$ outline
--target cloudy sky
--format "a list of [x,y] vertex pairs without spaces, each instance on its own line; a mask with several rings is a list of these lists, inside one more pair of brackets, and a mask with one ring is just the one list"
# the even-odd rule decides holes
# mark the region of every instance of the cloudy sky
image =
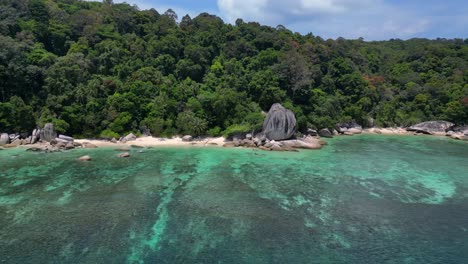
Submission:
[[[143,9],[155,8],[162,13],[170,7],[181,17],[186,14],[193,17],[202,12],[207,12],[218,15],[226,22],[233,23],[238,18],[242,18],[245,22],[253,21],[272,26],[283,25],[290,29],[304,34],[311,32],[315,35],[325,38],[335,38],[339,37],[352,38],[362,37],[366,40],[383,40],[393,38],[407,39],[415,37],[436,38],[468,38],[468,0],[462,0],[199,0],[124,0],[130,4],[134,4]],[[120,0],[114,0],[114,2],[125,2]]]

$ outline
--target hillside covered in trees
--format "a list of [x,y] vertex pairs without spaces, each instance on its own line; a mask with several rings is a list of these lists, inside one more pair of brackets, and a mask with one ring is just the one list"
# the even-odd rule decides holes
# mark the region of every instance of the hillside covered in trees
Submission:
[[180,19],[171,9],[161,15],[155,10],[142,10],[127,4],[115,4],[111,1],[91,2],[72,0],[0,0],[0,132],[19,132],[28,131],[47,122],[53,122],[58,131],[79,137],[117,136],[129,132],[150,131],[153,136],[167,136],[176,134],[213,135],[260,128],[263,118],[262,111],[267,111],[273,103],[279,102],[296,113],[300,131],[310,127],[333,127],[336,123],[353,119],[365,126],[407,126],[421,121],[443,119],[460,124],[468,122],[468,40],[420,39],[367,42],[361,40],[325,40],[312,34],[304,35],[292,32],[280,25],[275,28],[237,20],[235,25],[226,24],[218,17],[205,13],[193,18],[185,16]]

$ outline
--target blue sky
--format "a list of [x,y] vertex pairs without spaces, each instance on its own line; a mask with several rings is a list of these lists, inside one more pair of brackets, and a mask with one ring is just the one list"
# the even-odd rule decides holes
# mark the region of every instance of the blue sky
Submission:
[[[225,22],[233,23],[237,18],[241,18],[245,21],[253,21],[272,26],[281,24],[292,30],[305,34],[311,32],[315,35],[325,38],[335,38],[339,37],[352,38],[362,37],[366,40],[382,40],[394,38],[406,39],[415,37],[436,38],[468,38],[468,0],[312,0],[202,0],[198,1],[190,0],[124,0],[131,5],[135,4],[142,9],[155,8],[162,13],[169,8],[174,9],[181,19],[183,15],[188,14],[193,17],[202,12],[207,12],[220,16]],[[125,2],[122,0],[114,0],[114,2]]]

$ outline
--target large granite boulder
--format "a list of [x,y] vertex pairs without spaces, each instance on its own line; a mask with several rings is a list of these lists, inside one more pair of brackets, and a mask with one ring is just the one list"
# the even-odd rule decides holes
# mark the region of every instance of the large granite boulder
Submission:
[[41,140],[49,142],[54,139],[57,138],[57,133],[54,128],[54,125],[51,123],[46,123],[44,127],[41,131],[40,134],[40,138]]
[[450,122],[446,121],[427,121],[429,122],[425,122],[417,124],[406,129],[408,131],[412,131],[420,133],[429,134],[445,134],[448,129],[454,126],[454,124]]
[[129,141],[133,141],[137,139],[137,137],[132,133],[129,134],[123,138],[121,140],[122,143],[125,143]]
[[2,133],[0,136],[0,146],[5,146],[3,145],[9,144],[10,140],[9,135],[6,133]]
[[296,119],[294,114],[292,111],[285,108],[279,103],[274,103],[270,109],[264,121],[263,125],[263,129],[262,133],[270,140],[284,140],[289,139],[293,137],[296,131]]

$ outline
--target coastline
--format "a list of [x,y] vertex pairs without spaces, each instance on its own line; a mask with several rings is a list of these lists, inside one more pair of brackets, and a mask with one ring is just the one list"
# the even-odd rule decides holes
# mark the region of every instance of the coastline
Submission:
[[75,139],[74,141],[77,143],[84,144],[89,143],[94,145],[98,147],[129,147],[133,145],[137,146],[146,147],[167,147],[190,146],[198,147],[211,146],[217,146],[222,147],[225,142],[225,138],[221,137],[210,137],[198,139],[195,139],[191,141],[183,141],[181,137],[165,138],[157,137],[145,136],[143,137],[139,137],[134,140],[129,141],[125,142],[118,142],[114,143],[109,141],[92,139]]
[[[170,138],[143,136],[130,141],[124,142],[119,141],[114,143],[110,141],[99,139],[74,139],[74,142],[78,144],[80,148],[88,148],[113,147],[125,149],[132,147],[141,147],[145,148],[152,147],[236,147],[231,144],[232,142],[223,137],[211,137],[195,138],[190,141],[185,141],[179,136]],[[458,139],[450,137],[444,133],[434,133],[430,135],[408,131],[406,129],[397,127],[399,128],[364,128],[360,133],[332,135],[335,137],[349,137],[355,135],[363,135],[404,136],[419,136],[444,137],[459,141]],[[47,142],[41,142],[33,144],[15,146],[19,148],[27,149],[32,148],[39,148],[43,150],[50,150],[51,145]],[[8,148],[0,146],[0,150],[12,149]],[[316,139],[325,139],[327,138],[317,136]],[[242,148],[246,146],[238,146]]]

